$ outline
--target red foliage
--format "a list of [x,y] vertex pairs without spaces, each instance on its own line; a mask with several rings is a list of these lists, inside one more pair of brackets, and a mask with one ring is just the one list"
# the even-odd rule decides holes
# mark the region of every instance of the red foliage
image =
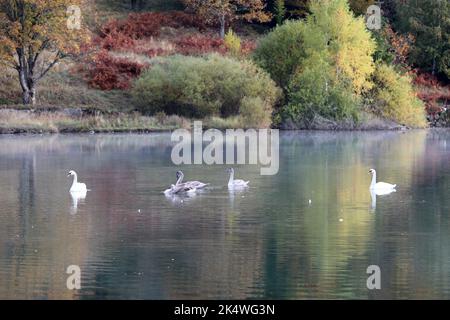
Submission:
[[422,74],[417,74],[414,80],[415,85],[419,87],[418,96],[421,100],[425,102],[426,108],[428,114],[433,115],[442,112],[444,106],[447,106],[450,101],[450,86],[447,87],[440,83],[438,79],[434,76],[430,74],[426,73],[420,73]]
[[185,37],[181,38],[175,41],[177,47],[176,51],[181,54],[186,55],[199,55],[211,52],[217,52],[223,54],[225,54],[227,50],[224,45],[224,41],[219,38],[213,38],[209,36],[201,35],[192,35]]
[[159,56],[162,56],[167,54],[165,50],[161,48],[157,48],[155,49],[151,49],[140,51],[138,52],[144,54],[151,58]]
[[121,89],[127,89],[130,87],[130,83],[132,79],[140,75],[145,66],[136,62],[132,62],[126,59],[112,57],[106,50],[102,50],[94,57],[93,62],[88,71],[89,79],[89,85],[95,88],[104,90]]
[[399,64],[405,68],[405,69],[409,69],[409,64],[408,66],[407,60],[411,50],[411,46],[415,41],[414,37],[410,34],[404,35],[398,33],[394,31],[390,25],[387,25],[383,31],[385,36],[388,40],[390,45],[390,51],[394,54],[395,58],[393,62],[395,64]]
[[[201,30],[205,29],[205,23],[195,15],[177,11],[159,13],[155,12],[137,13],[130,14],[126,19],[117,19],[109,21],[101,28],[100,35],[94,39],[90,45],[83,49],[84,54],[89,55],[98,50],[93,59],[87,63],[85,68],[89,85],[102,90],[123,89],[128,89],[133,78],[138,77],[145,66],[139,63],[123,58],[115,58],[108,52],[113,50],[120,51],[120,50],[139,54],[144,54],[150,57],[162,56],[173,53],[177,53],[185,55],[199,55],[212,52],[227,54],[223,39],[213,36],[203,34],[175,37],[171,40],[175,47],[165,48],[153,48],[148,38],[160,36],[162,26],[176,29],[187,27],[197,28]],[[246,55],[251,53],[256,47],[256,41],[246,40],[242,42],[242,53]]]
[[102,37],[113,34],[113,35],[119,33],[133,39],[140,39],[159,35],[161,28],[165,26],[174,28],[189,27],[195,27],[200,29],[204,28],[204,24],[196,16],[182,12],[176,11],[172,11],[170,12],[165,12],[161,13],[157,12],[135,13],[130,14],[126,19],[120,20],[112,20],[105,24],[101,29]]
[[189,27],[196,28],[200,30],[205,30],[206,28],[205,22],[196,15],[187,13],[182,11],[171,11],[163,13],[165,18],[162,25],[174,28]]
[[106,35],[103,39],[98,39],[97,37],[97,41],[101,48],[107,50],[132,49],[135,45],[135,40],[130,37],[127,36],[122,33],[115,31],[111,33]]
[[256,41],[251,40],[247,40],[242,42],[241,49],[242,54],[247,55],[251,54],[255,49],[256,49],[257,45]]
[[115,34],[119,33],[124,35],[133,39],[138,39],[146,37],[155,36],[159,35],[161,25],[162,15],[158,13],[148,13],[138,14],[134,13],[129,15],[126,19],[120,20],[112,20],[107,23],[102,27],[101,32],[103,37],[106,37],[108,35]]

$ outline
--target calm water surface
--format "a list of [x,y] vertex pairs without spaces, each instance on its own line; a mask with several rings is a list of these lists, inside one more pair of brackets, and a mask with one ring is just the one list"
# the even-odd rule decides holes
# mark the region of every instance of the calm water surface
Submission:
[[[230,193],[225,186],[228,178],[224,166],[182,166],[187,178],[211,182],[212,188],[190,198],[166,198],[161,192],[174,182],[177,167],[170,162],[171,145],[170,134],[135,135],[23,136],[0,136],[0,298],[51,299],[224,299],[266,298],[273,299],[338,298],[374,299],[381,298],[450,298],[450,131],[413,131],[409,132],[344,133],[296,132],[280,134],[280,173],[274,176],[260,176],[258,166],[236,166],[236,177],[251,180],[251,188],[244,192]],[[377,169],[380,180],[398,184],[397,193],[372,199],[369,189],[371,166]],[[69,193],[70,181],[66,176],[69,169],[75,169],[91,190],[85,199],[72,199]],[[82,271],[82,290],[72,292],[66,288],[66,267],[78,264]],[[382,290],[369,291],[366,287],[368,265],[379,265],[382,273]]]

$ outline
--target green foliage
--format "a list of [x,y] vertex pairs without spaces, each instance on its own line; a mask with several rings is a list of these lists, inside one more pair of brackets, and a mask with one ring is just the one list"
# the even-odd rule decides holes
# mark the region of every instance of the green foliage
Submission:
[[317,114],[325,118],[338,119],[352,118],[356,119],[358,111],[358,97],[347,87],[333,78],[332,65],[327,58],[319,54],[315,54],[306,60],[301,71],[292,79],[289,90],[289,103],[285,109],[284,116],[290,118],[296,122],[301,122],[307,126]]
[[275,18],[277,25],[281,25],[283,22],[285,18],[286,14],[285,0],[275,0],[274,10],[275,14]]
[[413,0],[397,1],[396,8],[398,19],[397,26],[403,33],[411,33],[415,38],[415,40],[410,57],[411,62],[425,71],[435,74],[439,73],[450,79],[450,2],[447,0],[423,0],[419,1]]
[[375,49],[375,43],[366,29],[363,18],[355,18],[351,12],[346,0],[311,0],[311,13],[305,21],[288,22],[277,28],[262,40],[255,54],[255,59],[263,68],[269,72],[275,81],[285,89],[287,106],[281,114],[296,121],[309,122],[317,114],[327,118],[340,119],[348,117],[356,118],[361,94],[365,92],[371,88],[370,77],[374,69],[372,56]]
[[244,97],[241,102],[240,112],[242,120],[242,127],[270,127],[271,123],[271,117],[273,109],[271,105],[264,101],[259,97]]
[[306,55],[305,49],[303,45],[304,25],[303,21],[287,21],[282,25],[277,27],[265,37],[261,41],[254,54],[254,59],[256,63],[268,72],[276,83],[282,88],[286,90],[292,76],[296,71],[299,66]]
[[384,63],[391,64],[395,60],[395,56],[388,38],[387,39],[386,33],[381,31],[374,31],[373,33],[373,37],[376,43],[376,48],[373,56],[375,62],[386,62]]
[[224,42],[225,46],[228,50],[232,56],[237,57],[241,54],[241,39],[231,30],[233,29],[229,29],[224,38]]
[[280,92],[268,74],[249,61],[240,61],[214,54],[203,57],[172,56],[164,58],[158,58],[153,61],[152,65],[135,83],[132,91],[132,95],[135,103],[141,111],[153,114],[160,111],[170,114],[175,114],[193,117],[216,116],[227,116],[241,115],[243,120],[253,121],[253,126],[269,126],[273,107],[279,98]]
[[412,85],[411,80],[408,76],[399,74],[392,67],[385,64],[379,64],[376,69],[373,78],[375,86],[371,94],[374,100],[373,108],[375,108],[374,112],[400,123],[412,127],[425,127],[426,123],[425,108],[423,102],[417,98]]
[[307,52],[326,52],[333,63],[333,72],[338,82],[348,84],[357,95],[371,88],[370,77],[374,70],[373,60],[372,56],[375,50],[376,45],[367,29],[363,17],[355,18],[349,8],[347,0],[313,0],[310,7],[311,13],[306,22],[304,42]]

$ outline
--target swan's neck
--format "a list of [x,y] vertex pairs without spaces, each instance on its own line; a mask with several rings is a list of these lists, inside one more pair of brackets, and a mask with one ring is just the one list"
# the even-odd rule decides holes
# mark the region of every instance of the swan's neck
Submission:
[[232,171],[231,170],[229,182],[227,183],[232,184],[234,180],[234,172]]
[[372,175],[371,188],[373,188],[376,184],[376,173],[375,171]]
[[185,175],[181,174],[176,183],[176,185],[178,185],[182,183],[184,176]]
[[77,181],[77,174],[74,174],[73,179],[72,187],[76,186],[78,182]]

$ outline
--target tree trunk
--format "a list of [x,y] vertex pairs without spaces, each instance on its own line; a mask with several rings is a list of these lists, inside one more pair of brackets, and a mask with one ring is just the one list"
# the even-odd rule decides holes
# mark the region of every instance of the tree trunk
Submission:
[[22,90],[22,94],[23,104],[27,105],[32,104],[30,105],[34,105],[36,101],[36,83],[34,79],[32,74],[29,74],[29,71],[25,68],[21,68],[18,70],[19,74],[19,79]]
[[221,15],[220,18],[220,35],[221,39],[224,39],[225,35],[225,15]]
[[30,105],[35,105],[36,99],[36,91],[34,85],[32,89],[23,91],[23,104],[27,105],[32,104]]
[[432,71],[432,75],[434,76],[436,72],[436,57],[433,57]]

